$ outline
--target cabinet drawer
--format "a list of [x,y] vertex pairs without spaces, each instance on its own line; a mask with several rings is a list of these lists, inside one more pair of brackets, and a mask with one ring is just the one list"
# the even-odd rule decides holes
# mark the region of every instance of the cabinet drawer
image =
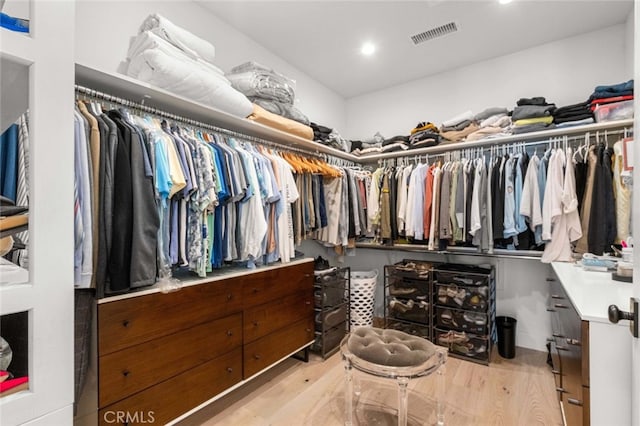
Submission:
[[230,279],[223,282],[214,282],[186,287],[177,292],[166,294],[158,293],[111,302],[98,305],[98,352],[102,355],[177,332],[195,325],[223,317],[241,310],[242,304],[239,280]]
[[312,293],[308,291],[299,293],[249,309],[244,314],[244,342],[247,343],[262,337],[276,330],[300,320],[312,318],[314,309]]
[[242,343],[242,314],[238,313],[228,317],[201,324],[179,332],[99,357],[99,406],[103,407],[195,367],[213,359],[232,349],[240,347]]
[[313,261],[301,264],[279,268],[243,277],[242,293],[245,308],[250,308],[273,300],[277,300],[285,296],[296,293],[302,290],[308,290],[309,294],[313,297]]
[[304,345],[314,340],[314,323],[312,318],[308,318],[297,322],[244,346],[244,379],[248,378]]
[[[165,424],[211,398],[226,389],[241,381],[242,359],[242,351],[240,347],[229,353],[193,368],[132,396],[103,408],[99,412],[99,424],[103,425],[120,424],[134,425],[139,424]],[[121,418],[115,417],[122,413]]]

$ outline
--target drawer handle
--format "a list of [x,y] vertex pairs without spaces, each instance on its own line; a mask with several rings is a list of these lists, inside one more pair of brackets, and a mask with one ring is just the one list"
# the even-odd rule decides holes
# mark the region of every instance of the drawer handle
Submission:
[[561,304],[554,304],[554,307],[557,308],[565,309],[569,309],[569,307],[565,305]]
[[583,406],[583,405],[582,401],[572,398],[567,398],[567,402],[570,404],[579,406]]
[[305,272],[304,277],[307,278],[311,277],[311,274],[307,273],[306,274]]
[[552,308],[546,308],[546,311],[549,312],[556,312],[556,310]]
[[552,374],[556,375],[560,375],[561,374],[560,371],[556,370],[551,370]]
[[232,373],[233,372],[233,368],[229,367],[227,367],[227,371],[228,373]]
[[554,337],[557,338],[563,338],[566,336],[559,334],[555,333],[551,335]]
[[556,391],[562,393],[566,393],[567,391],[563,388],[559,387],[556,387]]
[[305,305],[311,305],[311,302],[307,300],[306,302],[305,300]]
[[258,327],[259,325],[259,321],[254,321],[253,323],[254,327]]
[[568,344],[576,346],[580,346],[581,344],[581,342],[577,339],[567,338],[566,341]]
[[306,328],[306,332],[311,332],[311,329],[310,328]]
[[131,373],[130,372],[129,370],[123,370],[122,373],[124,377],[129,377],[127,376]]
[[227,300],[229,301],[233,299],[233,295],[234,294],[230,293],[228,294],[227,295]]
[[254,358],[257,360],[260,360],[261,358],[262,357],[258,354],[254,354]]
[[563,346],[556,345],[556,349],[560,351],[569,351],[569,349],[567,347]]
[[553,299],[564,299],[564,297],[560,295],[558,295],[552,294],[551,297]]
[[122,323],[123,327],[128,327],[130,323],[130,321],[128,320],[123,320]]
[[556,282],[556,279],[552,278],[546,278],[546,281],[549,282]]
[[233,336],[233,331],[231,330],[227,330],[226,334],[230,337]]

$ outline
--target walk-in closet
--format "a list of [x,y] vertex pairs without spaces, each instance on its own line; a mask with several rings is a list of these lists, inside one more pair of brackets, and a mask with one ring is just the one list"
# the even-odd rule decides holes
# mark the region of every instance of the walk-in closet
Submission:
[[638,118],[634,83],[640,76],[640,5],[637,0],[249,1],[183,0],[179,1],[0,0],[0,425],[349,425],[640,425],[640,255],[634,255],[634,236],[640,235],[640,199],[635,192]]

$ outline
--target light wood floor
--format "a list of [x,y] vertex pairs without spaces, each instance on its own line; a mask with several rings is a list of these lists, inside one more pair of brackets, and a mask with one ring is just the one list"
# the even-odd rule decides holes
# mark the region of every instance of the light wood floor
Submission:
[[[511,360],[501,359],[495,349],[490,366],[485,366],[449,357],[446,367],[445,424],[453,426],[484,425],[538,425],[551,426],[562,425],[560,408],[556,398],[554,380],[546,361],[546,353],[517,347],[517,357]],[[312,354],[309,363],[289,359],[246,385],[201,410],[179,424],[180,426],[203,425],[256,426],[277,425],[290,426],[330,426],[344,424],[344,401],[343,368],[339,353],[325,360]],[[395,425],[396,392],[394,382],[360,374],[359,378],[362,391],[357,401],[354,418],[358,425]],[[435,424],[434,404],[435,375],[412,381],[409,403],[409,425]]]

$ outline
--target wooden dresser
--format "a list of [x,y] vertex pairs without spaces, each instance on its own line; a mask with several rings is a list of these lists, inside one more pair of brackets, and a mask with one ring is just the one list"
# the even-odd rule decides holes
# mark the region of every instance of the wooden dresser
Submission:
[[266,268],[226,278],[220,277],[185,287],[176,292],[165,294],[157,292],[133,297],[107,299],[98,304],[98,424],[165,424],[215,397],[233,386],[238,385],[313,342],[314,338],[313,293],[313,263],[310,259],[289,265]]

